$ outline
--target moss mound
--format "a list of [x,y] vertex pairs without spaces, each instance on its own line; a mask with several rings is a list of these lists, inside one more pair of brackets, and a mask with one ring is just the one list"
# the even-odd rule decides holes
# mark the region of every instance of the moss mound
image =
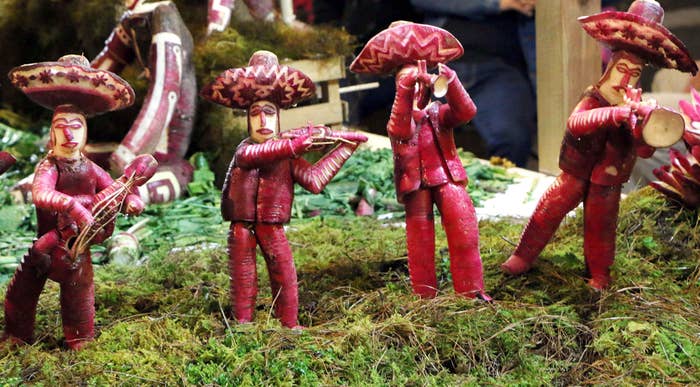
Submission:
[[675,209],[647,188],[622,203],[613,286],[601,293],[587,287],[583,278],[581,223],[579,215],[566,220],[532,272],[515,279],[501,274],[497,267],[513,249],[523,225],[506,221],[481,221],[481,245],[487,287],[496,302],[489,304],[456,297],[451,290],[445,236],[438,230],[437,254],[441,293],[435,300],[420,300],[411,294],[406,265],[403,227],[368,218],[317,218],[293,221],[288,229],[300,279],[300,321],[308,328],[299,334],[283,328],[271,315],[272,298],[264,263],[260,258],[258,310],[254,324],[238,325],[230,320],[224,238],[227,226],[212,218],[208,234],[221,236],[221,245],[197,245],[171,251],[167,244],[151,252],[148,264],[142,267],[103,266],[96,271],[97,340],[78,354],[61,349],[57,286],[51,285],[40,300],[35,345],[3,349],[0,358],[0,378],[10,385],[28,383],[75,384],[211,384],[216,385],[321,384],[325,385],[444,384],[631,384],[700,384],[700,266],[700,226],[696,213]]

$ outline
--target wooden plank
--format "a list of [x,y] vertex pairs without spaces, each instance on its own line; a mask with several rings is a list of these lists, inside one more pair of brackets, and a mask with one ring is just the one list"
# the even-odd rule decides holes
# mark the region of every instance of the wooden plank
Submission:
[[342,122],[343,117],[342,112],[342,106],[340,101],[315,104],[292,109],[282,110],[280,114],[280,122],[282,131],[289,129],[300,127],[305,125],[310,121],[314,124],[320,124],[331,125]]
[[598,80],[601,74],[601,59],[599,44],[584,32],[577,20],[578,16],[589,15],[600,11],[600,0],[541,0],[537,2],[536,23],[537,53],[538,135],[539,170],[546,173],[558,174],[558,155],[565,128],[566,120],[585,89]]
[[329,80],[345,78],[345,64],[344,57],[340,56],[332,57],[332,58],[313,60],[282,61],[282,64],[292,67],[303,72],[316,83]]

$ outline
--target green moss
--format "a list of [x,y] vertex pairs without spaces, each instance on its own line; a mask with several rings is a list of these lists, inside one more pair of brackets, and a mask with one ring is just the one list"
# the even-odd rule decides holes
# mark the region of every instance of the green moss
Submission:
[[424,301],[412,295],[406,267],[404,228],[369,218],[330,217],[291,222],[287,232],[297,264],[300,287],[300,322],[309,328],[299,333],[282,328],[271,313],[273,300],[263,259],[258,258],[259,291],[255,322],[240,326],[230,319],[227,265],[224,247],[226,224],[217,224],[219,244],[170,252],[171,247],[183,245],[177,238],[165,239],[162,247],[151,251],[147,266],[126,268],[109,266],[96,268],[97,339],[78,354],[61,349],[57,286],[52,283],[40,300],[37,327],[38,344],[11,349],[5,347],[0,354],[0,378],[9,384],[32,383],[144,384],[295,385],[465,385],[484,384],[514,385],[625,384],[700,384],[700,281],[697,212],[680,211],[666,204],[656,193],[646,189],[622,202],[619,225],[618,252],[613,272],[616,278],[610,289],[599,293],[585,285],[580,215],[567,219],[532,271],[515,279],[501,274],[497,266],[508,256],[524,225],[510,221],[484,221],[480,226],[486,285],[496,302],[488,304],[455,296],[448,276],[444,233],[438,230],[437,245],[440,272],[439,297]]

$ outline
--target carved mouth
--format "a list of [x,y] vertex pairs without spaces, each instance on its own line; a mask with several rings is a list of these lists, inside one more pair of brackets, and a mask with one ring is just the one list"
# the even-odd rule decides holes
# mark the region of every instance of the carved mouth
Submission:
[[256,134],[257,133],[261,135],[269,135],[273,133],[274,133],[274,131],[270,129],[266,128],[261,128],[257,130],[256,129]]
[[70,148],[72,149],[78,146],[79,143],[77,142],[66,142],[60,145],[65,148]]

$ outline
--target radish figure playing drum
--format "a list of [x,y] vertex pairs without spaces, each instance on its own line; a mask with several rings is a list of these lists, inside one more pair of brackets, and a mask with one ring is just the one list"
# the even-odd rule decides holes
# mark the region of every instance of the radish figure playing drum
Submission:
[[134,93],[129,84],[111,72],[91,69],[86,58],[76,55],[67,55],[55,62],[46,62],[23,65],[11,70],[9,75],[13,84],[35,102],[54,111],[51,126],[51,149],[46,157],[37,165],[32,190],[38,223],[38,237],[22,261],[8,286],[5,301],[5,327],[3,339],[15,342],[32,342],[37,302],[47,278],[60,283],[61,314],[66,346],[77,350],[94,337],[94,288],[89,246],[103,241],[111,235],[118,210],[128,214],[139,214],[144,208],[136,187],[145,183],[155,172],[157,163],[151,155],[138,156],[125,169],[125,175],[114,181],[107,172],[88,159],[82,152],[87,136],[86,117],[124,108],[134,103]]
[[[333,131],[323,126],[309,126],[280,133],[279,110],[315,95],[315,84],[303,73],[287,66],[279,65],[276,55],[268,51],[258,51],[251,56],[248,67],[230,69],[221,74],[199,93],[203,98],[231,108],[248,110],[248,136],[237,148],[223,187],[222,214],[224,219],[231,222],[228,240],[229,265],[233,311],[236,320],[243,323],[253,321],[257,291],[256,260],[256,245],[260,246],[268,267],[276,316],[285,327],[298,328],[298,296],[296,272],[290,247],[282,226],[290,221],[293,196],[293,186],[295,182],[313,193],[318,193],[326,186],[356,149],[358,144],[368,139],[360,133]],[[329,142],[338,144],[313,165],[299,156]]]
[[[488,298],[484,291],[483,271],[478,242],[478,226],[474,208],[466,189],[467,176],[454,144],[453,128],[471,120],[476,113],[476,107],[454,72],[444,63],[463,55],[463,48],[453,35],[438,27],[400,21],[373,37],[366,45],[350,67],[351,71],[359,73],[388,74],[396,70],[396,94],[387,128],[394,155],[394,175],[398,200],[406,207],[406,226],[409,272],[414,292],[424,298],[435,297],[438,287],[435,266],[435,245],[433,204],[437,205],[447,237],[454,291],[468,297]],[[438,65],[440,75],[428,74],[427,69]],[[447,104],[431,100],[431,94],[436,97],[445,97]]]
[[609,11],[578,19],[587,33],[613,50],[613,56],[600,80],[585,91],[582,98],[567,121],[567,128],[562,144],[559,162],[561,173],[540,200],[513,255],[501,267],[508,274],[516,275],[527,272],[551,238],[566,214],[583,201],[584,207],[584,256],[589,277],[589,285],[596,289],[606,288],[610,281],[610,270],[615,254],[616,231],[621,185],[628,180],[637,156],[650,157],[657,148],[670,146],[681,138],[684,126],[683,119],[679,114],[657,106],[654,101],[641,102],[641,91],[632,87],[637,84],[644,66],[649,64],[695,74],[698,68],[683,44],[662,25],[664,11],[656,0],[635,0],[626,12]]

